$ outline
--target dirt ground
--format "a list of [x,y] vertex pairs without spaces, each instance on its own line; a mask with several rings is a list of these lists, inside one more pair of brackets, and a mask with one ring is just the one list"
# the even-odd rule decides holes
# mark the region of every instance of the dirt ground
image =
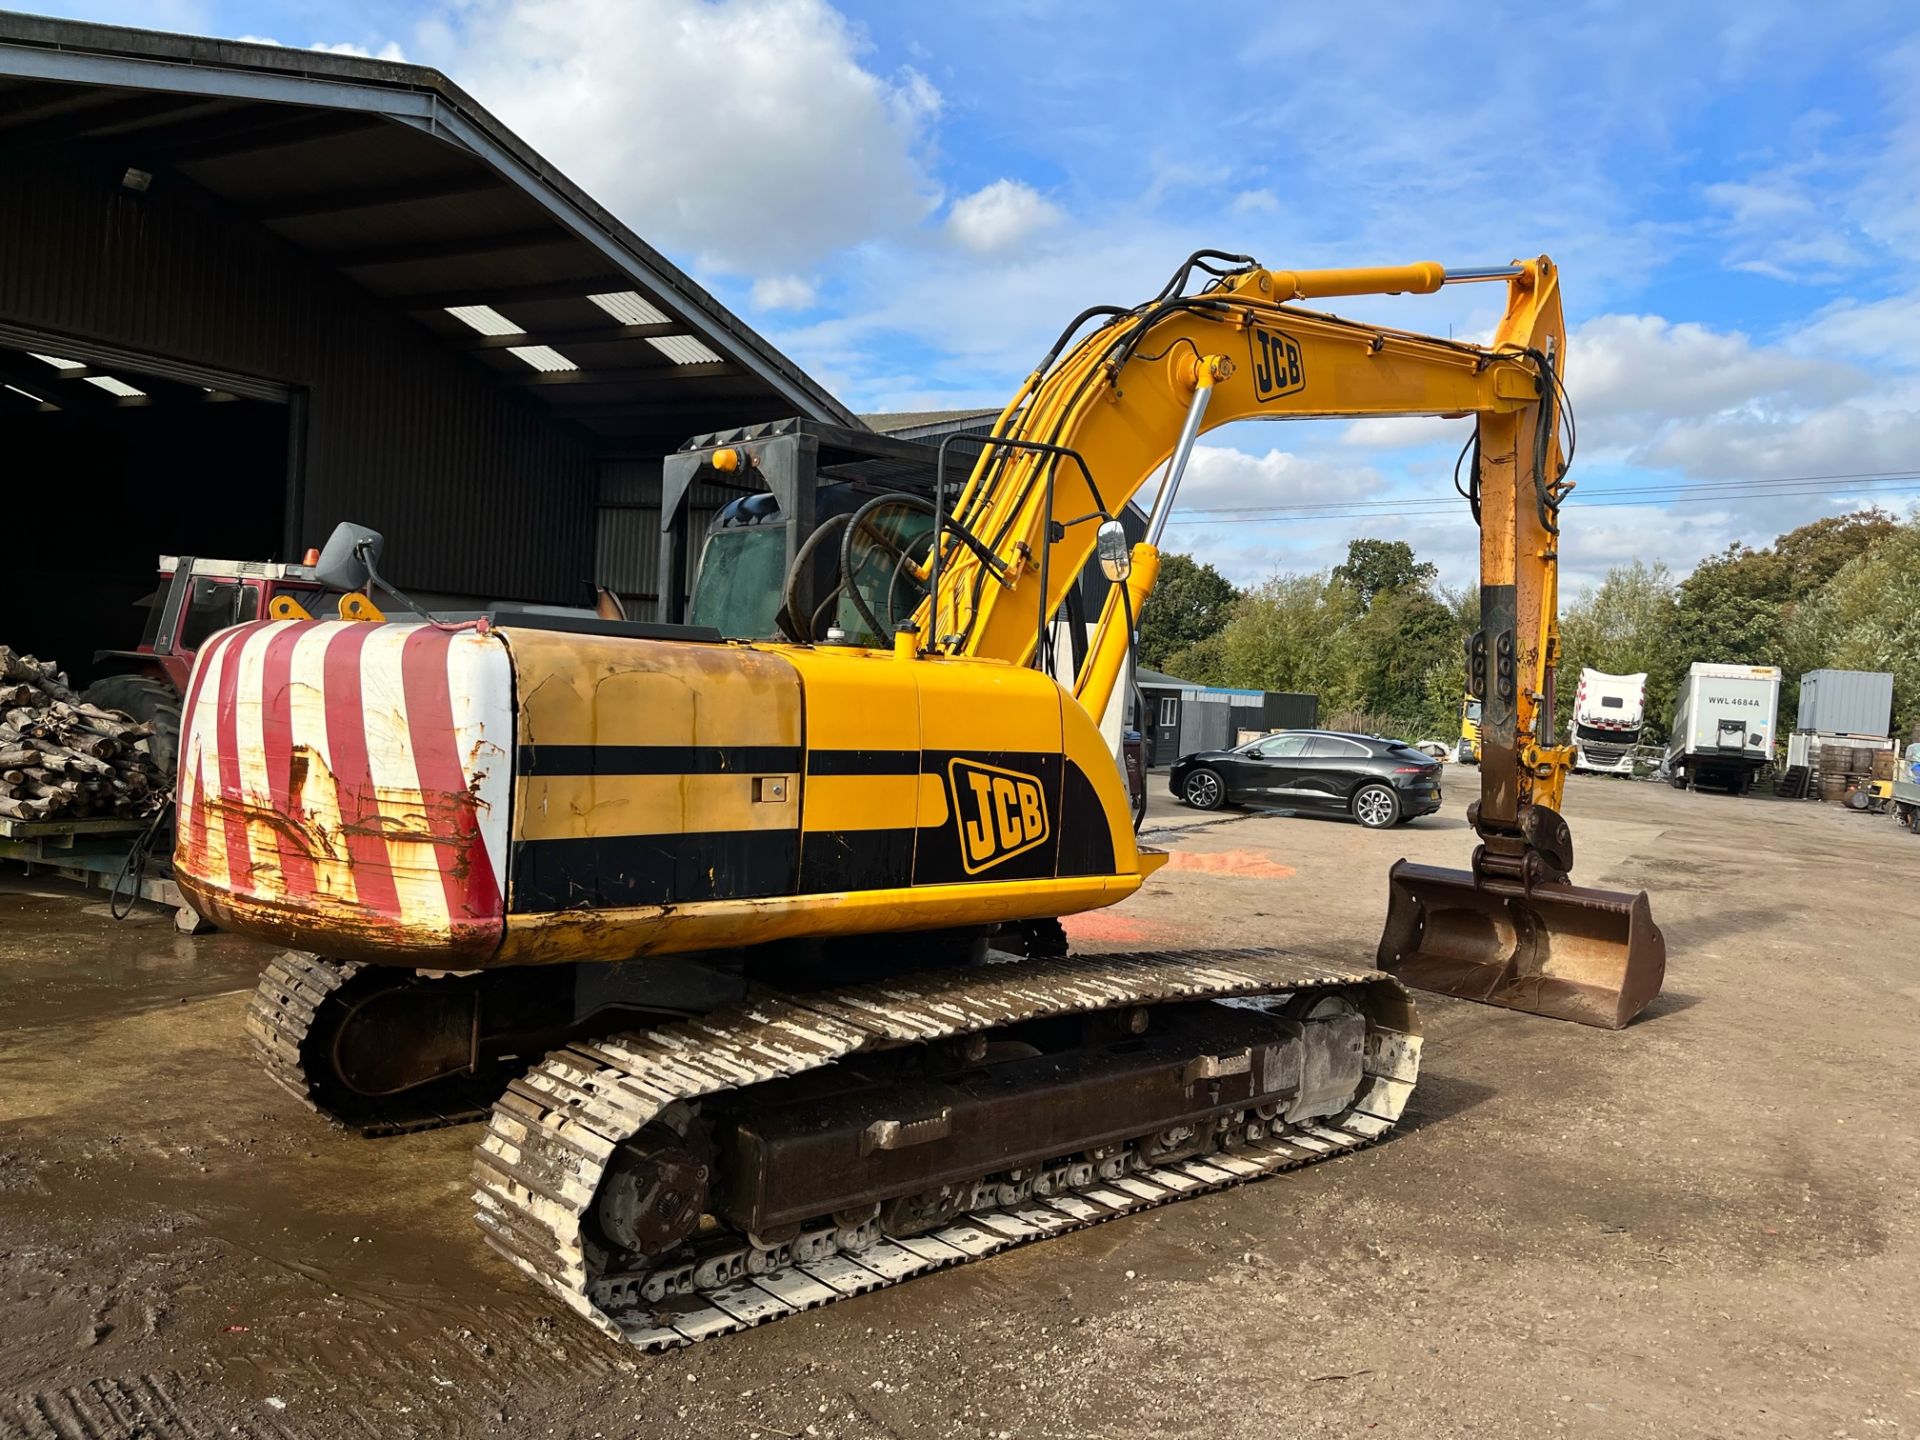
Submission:
[[[182,938],[158,915],[116,925],[96,900],[16,876],[0,889],[0,1436],[886,1436],[1335,1435],[1892,1437],[1920,1433],[1920,1083],[1920,844],[1889,821],[1810,804],[1675,793],[1659,785],[1576,780],[1568,800],[1585,884],[1648,890],[1671,949],[1667,991],[1643,1019],[1618,1035],[1427,997],[1425,1071],[1401,1134],[1380,1147],[1256,1185],[1148,1212],[657,1359],[625,1352],[537,1294],[481,1244],[466,1195],[471,1128],[369,1142],[332,1130],[267,1081],[244,1053],[240,1016],[263,950],[233,937]],[[1177,857],[1134,901],[1071,926],[1083,950],[1261,943],[1346,959],[1372,956],[1394,857],[1465,863],[1464,774],[1441,816],[1381,835],[1339,822],[1256,813],[1209,820],[1157,798],[1150,823]]]

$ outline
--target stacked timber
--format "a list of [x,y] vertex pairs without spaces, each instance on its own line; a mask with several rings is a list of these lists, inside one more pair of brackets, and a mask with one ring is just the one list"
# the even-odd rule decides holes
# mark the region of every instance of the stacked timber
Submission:
[[73,690],[57,665],[0,646],[0,818],[24,821],[147,817],[163,805],[172,783],[151,757],[151,726],[89,703]]

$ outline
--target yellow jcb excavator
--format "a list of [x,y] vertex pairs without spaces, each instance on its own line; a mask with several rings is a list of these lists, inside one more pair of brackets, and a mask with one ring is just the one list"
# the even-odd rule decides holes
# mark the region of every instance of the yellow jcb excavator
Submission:
[[[1364,1146],[1393,1126],[1418,1074],[1419,1025],[1400,981],[1588,1023],[1621,1026],[1658,991],[1665,955],[1645,900],[1570,886],[1571,840],[1559,810],[1568,752],[1550,743],[1564,397],[1558,273],[1546,258],[1464,273],[1435,265],[1291,273],[1200,251],[1148,302],[1078,316],[1006,407],[958,491],[883,485],[856,463],[831,487],[797,479],[795,456],[826,443],[777,425],[706,438],[669,462],[668,490],[722,476],[746,495],[715,522],[696,576],[694,625],[507,612],[427,625],[287,619],[224,631],[199,653],[185,709],[176,874],[196,908],[226,927],[295,945],[263,975],[248,1026],[271,1074],[308,1103],[373,1133],[487,1114],[475,1166],[477,1218],[501,1254],[608,1332],[649,1348],[687,1343],[985,1253]],[[1472,870],[1394,865],[1378,970],[1256,950],[1069,956],[1057,918],[1124,900],[1166,857],[1137,843],[1120,773],[1097,725],[1123,675],[1196,437],[1229,419],[1412,414],[1476,418],[1468,500],[1481,529],[1482,625],[1469,665],[1485,710]],[[1505,281],[1507,313],[1488,347],[1346,321],[1298,307],[1301,299],[1435,289],[1463,281]],[[1095,555],[1109,580],[1104,609],[1063,685],[1058,616]],[[378,582],[374,538],[347,536],[318,567],[335,590]],[[1116,516],[1164,468],[1144,542],[1130,546]]]

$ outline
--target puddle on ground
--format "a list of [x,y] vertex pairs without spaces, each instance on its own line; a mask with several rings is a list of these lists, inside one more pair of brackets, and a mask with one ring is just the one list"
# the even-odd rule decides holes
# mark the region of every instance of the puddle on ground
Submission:
[[170,912],[140,905],[125,921],[114,921],[104,895],[92,896],[62,883],[0,876],[0,1028],[14,1029],[119,1016],[161,1005],[250,987],[276,947],[238,936],[215,933],[190,937],[175,930]]

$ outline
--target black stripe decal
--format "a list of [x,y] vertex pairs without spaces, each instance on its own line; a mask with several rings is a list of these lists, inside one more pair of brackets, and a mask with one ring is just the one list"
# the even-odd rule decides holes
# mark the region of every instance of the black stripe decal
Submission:
[[810,775],[840,776],[915,775],[920,772],[921,753],[917,750],[818,750],[810,751],[807,758],[807,770]]
[[908,887],[912,882],[912,865],[917,836],[913,828],[803,833],[800,872],[800,893],[810,894]]
[[1061,877],[1114,874],[1115,866],[1111,834],[1105,811],[1093,782],[1077,763],[1069,759],[1064,773],[1060,805],[1060,837],[1058,873]]
[[801,767],[802,750],[797,746],[659,746],[637,745],[522,745],[517,754],[517,774],[529,776],[704,775],[740,773],[796,773]]
[[510,908],[514,913],[537,913],[586,908],[610,908],[760,897],[794,893],[798,871],[799,831],[783,829],[656,835],[629,835],[521,841],[513,844]]

